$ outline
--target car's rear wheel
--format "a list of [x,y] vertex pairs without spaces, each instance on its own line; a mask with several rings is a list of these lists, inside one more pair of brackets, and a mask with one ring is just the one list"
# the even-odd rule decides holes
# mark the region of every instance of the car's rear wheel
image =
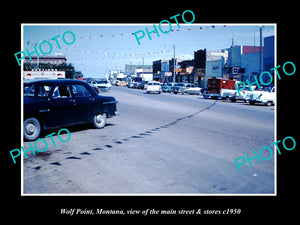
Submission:
[[271,106],[272,104],[273,103],[269,101],[264,104],[267,106]]
[[95,115],[93,119],[93,124],[96,129],[100,129],[105,127],[104,126],[106,125],[107,118],[107,114],[105,113],[102,113]]
[[33,118],[29,118],[24,121],[24,136],[25,140],[30,141],[32,141],[38,138],[41,132],[41,127],[40,123],[37,119],[32,117]]

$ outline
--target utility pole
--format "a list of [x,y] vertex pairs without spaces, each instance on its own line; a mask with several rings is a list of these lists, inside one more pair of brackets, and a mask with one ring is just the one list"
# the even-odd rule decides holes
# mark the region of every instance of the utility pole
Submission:
[[173,83],[175,83],[175,45],[174,43],[173,48],[174,53],[173,64]]
[[144,57],[142,57],[142,71],[144,74]]
[[259,69],[261,75],[262,72],[262,29],[265,27],[263,26],[259,26],[260,32],[260,56]]
[[144,80],[144,57],[141,59],[143,59],[142,62],[142,80]]

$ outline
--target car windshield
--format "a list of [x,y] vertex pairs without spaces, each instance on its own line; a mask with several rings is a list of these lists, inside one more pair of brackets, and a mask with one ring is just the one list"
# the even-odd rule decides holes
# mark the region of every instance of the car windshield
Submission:
[[105,80],[101,80],[96,82],[99,84],[107,84],[107,81]]
[[24,96],[34,96],[35,94],[35,85],[24,85]]

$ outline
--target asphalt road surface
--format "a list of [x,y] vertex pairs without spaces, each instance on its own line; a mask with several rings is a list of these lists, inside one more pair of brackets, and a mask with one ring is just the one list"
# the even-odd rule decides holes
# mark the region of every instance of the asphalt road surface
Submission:
[[[89,125],[70,127],[71,139],[65,143],[59,142],[57,135],[53,136],[57,147],[52,146],[50,137],[46,138],[49,148],[44,152],[33,155],[29,153],[29,158],[23,160],[23,194],[250,194],[273,194],[275,189],[274,176],[274,158],[258,163],[256,159],[252,160],[252,168],[248,162],[241,166],[241,171],[236,167],[235,159],[242,156],[254,157],[254,152],[265,146],[269,146],[274,140],[274,122],[275,106],[250,105],[246,103],[232,103],[220,100],[205,99],[201,96],[197,96],[166,94],[147,94],[143,91],[114,86],[106,95],[114,96],[119,101],[118,106],[121,115],[108,120],[107,126],[103,129],[94,129]],[[28,149],[28,141],[23,148]],[[46,131],[43,137],[51,132]]]

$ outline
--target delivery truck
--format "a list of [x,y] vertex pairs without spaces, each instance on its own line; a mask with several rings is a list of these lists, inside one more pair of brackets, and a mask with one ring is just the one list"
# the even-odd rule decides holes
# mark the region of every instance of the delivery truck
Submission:
[[[214,78],[208,78],[207,85],[207,89],[206,93],[203,94],[204,98],[212,98],[217,99],[230,97],[234,94],[236,90],[235,85],[236,81],[235,80],[231,80],[220,78],[212,77]],[[225,97],[225,93],[229,95],[228,96],[226,95]]]

